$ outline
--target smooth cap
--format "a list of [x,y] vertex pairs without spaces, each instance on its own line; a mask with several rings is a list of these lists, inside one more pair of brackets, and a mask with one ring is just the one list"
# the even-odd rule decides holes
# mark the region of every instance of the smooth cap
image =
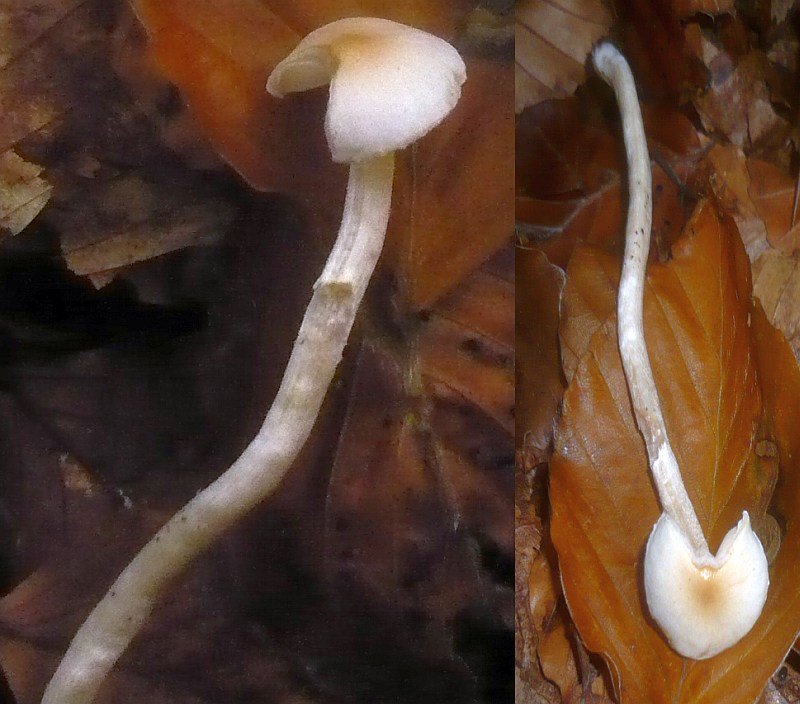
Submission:
[[734,645],[749,632],[759,617],[766,599],[769,584],[768,563],[761,544],[751,527],[748,515],[745,511],[738,524],[726,534],[716,555],[695,555],[689,543],[676,524],[667,514],[662,514],[653,529],[647,543],[644,566],[646,600],[651,614],[673,647],[680,655],[697,660],[709,658]]
[[326,135],[334,161],[347,163],[385,154],[407,146],[421,137],[442,121],[458,101],[466,73],[465,65],[457,51],[447,42],[428,33],[388,20],[373,18],[346,18],[316,29],[303,39],[288,57],[277,65],[268,79],[267,90],[276,97],[321,86],[330,82],[330,96],[325,122]]

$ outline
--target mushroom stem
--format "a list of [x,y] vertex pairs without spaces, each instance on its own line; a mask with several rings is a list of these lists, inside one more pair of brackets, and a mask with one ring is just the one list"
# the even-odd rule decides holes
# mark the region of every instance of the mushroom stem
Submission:
[[651,190],[649,160],[640,109],[630,68],[620,53],[610,44],[602,44],[593,53],[596,69],[614,89],[619,103],[629,167],[629,206],[624,257],[618,297],[618,335],[621,359],[630,394],[636,422],[643,436],[662,511],[648,538],[643,564],[645,595],[650,613],[674,649],[682,656],[697,659],[712,657],[740,641],[758,620],[767,597],[769,582],[769,570],[763,547],[751,527],[748,513],[744,510],[739,523],[726,534],[716,553],[712,555],[685,487],[667,433],[644,339],[643,324],[643,293],[651,224]]
[[218,536],[277,488],[310,434],[341,357],[360,304],[382,248],[390,210],[394,160],[392,153],[352,163],[339,235],[308,306],[277,395],[256,437],[228,470],[174,515],[131,561],[79,629],[44,694],[42,704],[90,704],[106,676],[150,614],[161,594]]
[[626,152],[629,165],[629,202],[625,240],[625,249],[618,296],[618,338],[623,368],[629,389],[636,422],[644,438],[650,466],[663,511],[673,519],[696,553],[709,556],[708,545],[686,489],[667,434],[646,346],[643,328],[643,297],[646,265],[649,252],[652,213],[651,178],[650,163],[643,123],[634,81],[626,60],[613,45],[606,43],[597,47],[593,54],[594,65],[599,73],[614,88],[621,114]]

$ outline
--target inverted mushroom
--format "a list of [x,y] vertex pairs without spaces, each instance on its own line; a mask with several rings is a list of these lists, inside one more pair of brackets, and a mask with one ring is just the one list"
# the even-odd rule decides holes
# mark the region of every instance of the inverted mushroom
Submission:
[[725,536],[716,554],[712,555],[685,486],[667,434],[645,342],[643,326],[643,296],[645,271],[649,248],[651,224],[651,181],[649,156],[635,87],[629,66],[616,48],[606,42],[597,47],[592,55],[597,72],[613,87],[619,102],[629,169],[629,204],[624,257],[618,296],[617,318],[620,353],[637,425],[644,439],[649,462],[663,513],[652,529],[645,551],[644,566],[645,595],[650,613],[674,649],[682,656],[695,659],[707,659],[729,648],[747,634],[760,616],[769,586],[768,563],[760,541],[751,528],[748,512],[744,511],[741,520]]
[[335,22],[311,33],[276,67],[267,84],[269,91],[278,96],[331,83],[325,128],[334,161],[351,163],[340,233],[323,271],[317,281],[279,389],[259,432],[235,463],[218,479],[183,507],[132,560],[78,631],[44,694],[42,704],[90,704],[107,674],[151,612],[161,592],[222,532],[276,489],[308,438],[336,369],[383,244],[389,213],[393,173],[393,152],[410,144],[436,126],[454,108],[467,73],[457,50],[439,38],[397,23],[373,18],[352,18]]

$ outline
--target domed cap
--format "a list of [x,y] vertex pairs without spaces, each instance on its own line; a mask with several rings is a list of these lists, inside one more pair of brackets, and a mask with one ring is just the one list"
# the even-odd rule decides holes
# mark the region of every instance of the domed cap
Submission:
[[466,74],[465,65],[457,51],[445,41],[428,33],[388,20],[373,18],[346,18],[316,29],[303,39],[288,57],[276,66],[267,83],[267,90],[277,97],[318,87],[330,82],[330,96],[325,122],[326,135],[334,161],[347,163],[362,160],[404,148],[438,125],[457,103]]

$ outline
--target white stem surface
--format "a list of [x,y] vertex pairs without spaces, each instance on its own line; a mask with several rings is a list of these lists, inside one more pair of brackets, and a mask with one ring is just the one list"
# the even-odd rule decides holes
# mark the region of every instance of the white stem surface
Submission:
[[629,200],[624,257],[618,296],[618,337],[623,368],[627,381],[637,424],[644,438],[651,469],[663,510],[674,520],[698,556],[709,556],[708,545],[682,479],[679,468],[668,438],[644,338],[643,321],[643,297],[646,265],[649,251],[652,216],[651,178],[650,163],[643,123],[634,81],[627,61],[613,45],[605,43],[595,49],[593,58],[596,69],[615,91],[620,110],[629,169]]
[[317,281],[277,395],[256,437],[227,471],[180,510],[133,559],[80,628],[46,690],[41,704],[90,704],[106,676],[148,617],[162,592],[186,569],[193,559],[227,529],[277,488],[310,434],[347,342],[357,311],[381,251],[389,215],[393,173],[393,154],[352,164],[339,236],[322,274]]

